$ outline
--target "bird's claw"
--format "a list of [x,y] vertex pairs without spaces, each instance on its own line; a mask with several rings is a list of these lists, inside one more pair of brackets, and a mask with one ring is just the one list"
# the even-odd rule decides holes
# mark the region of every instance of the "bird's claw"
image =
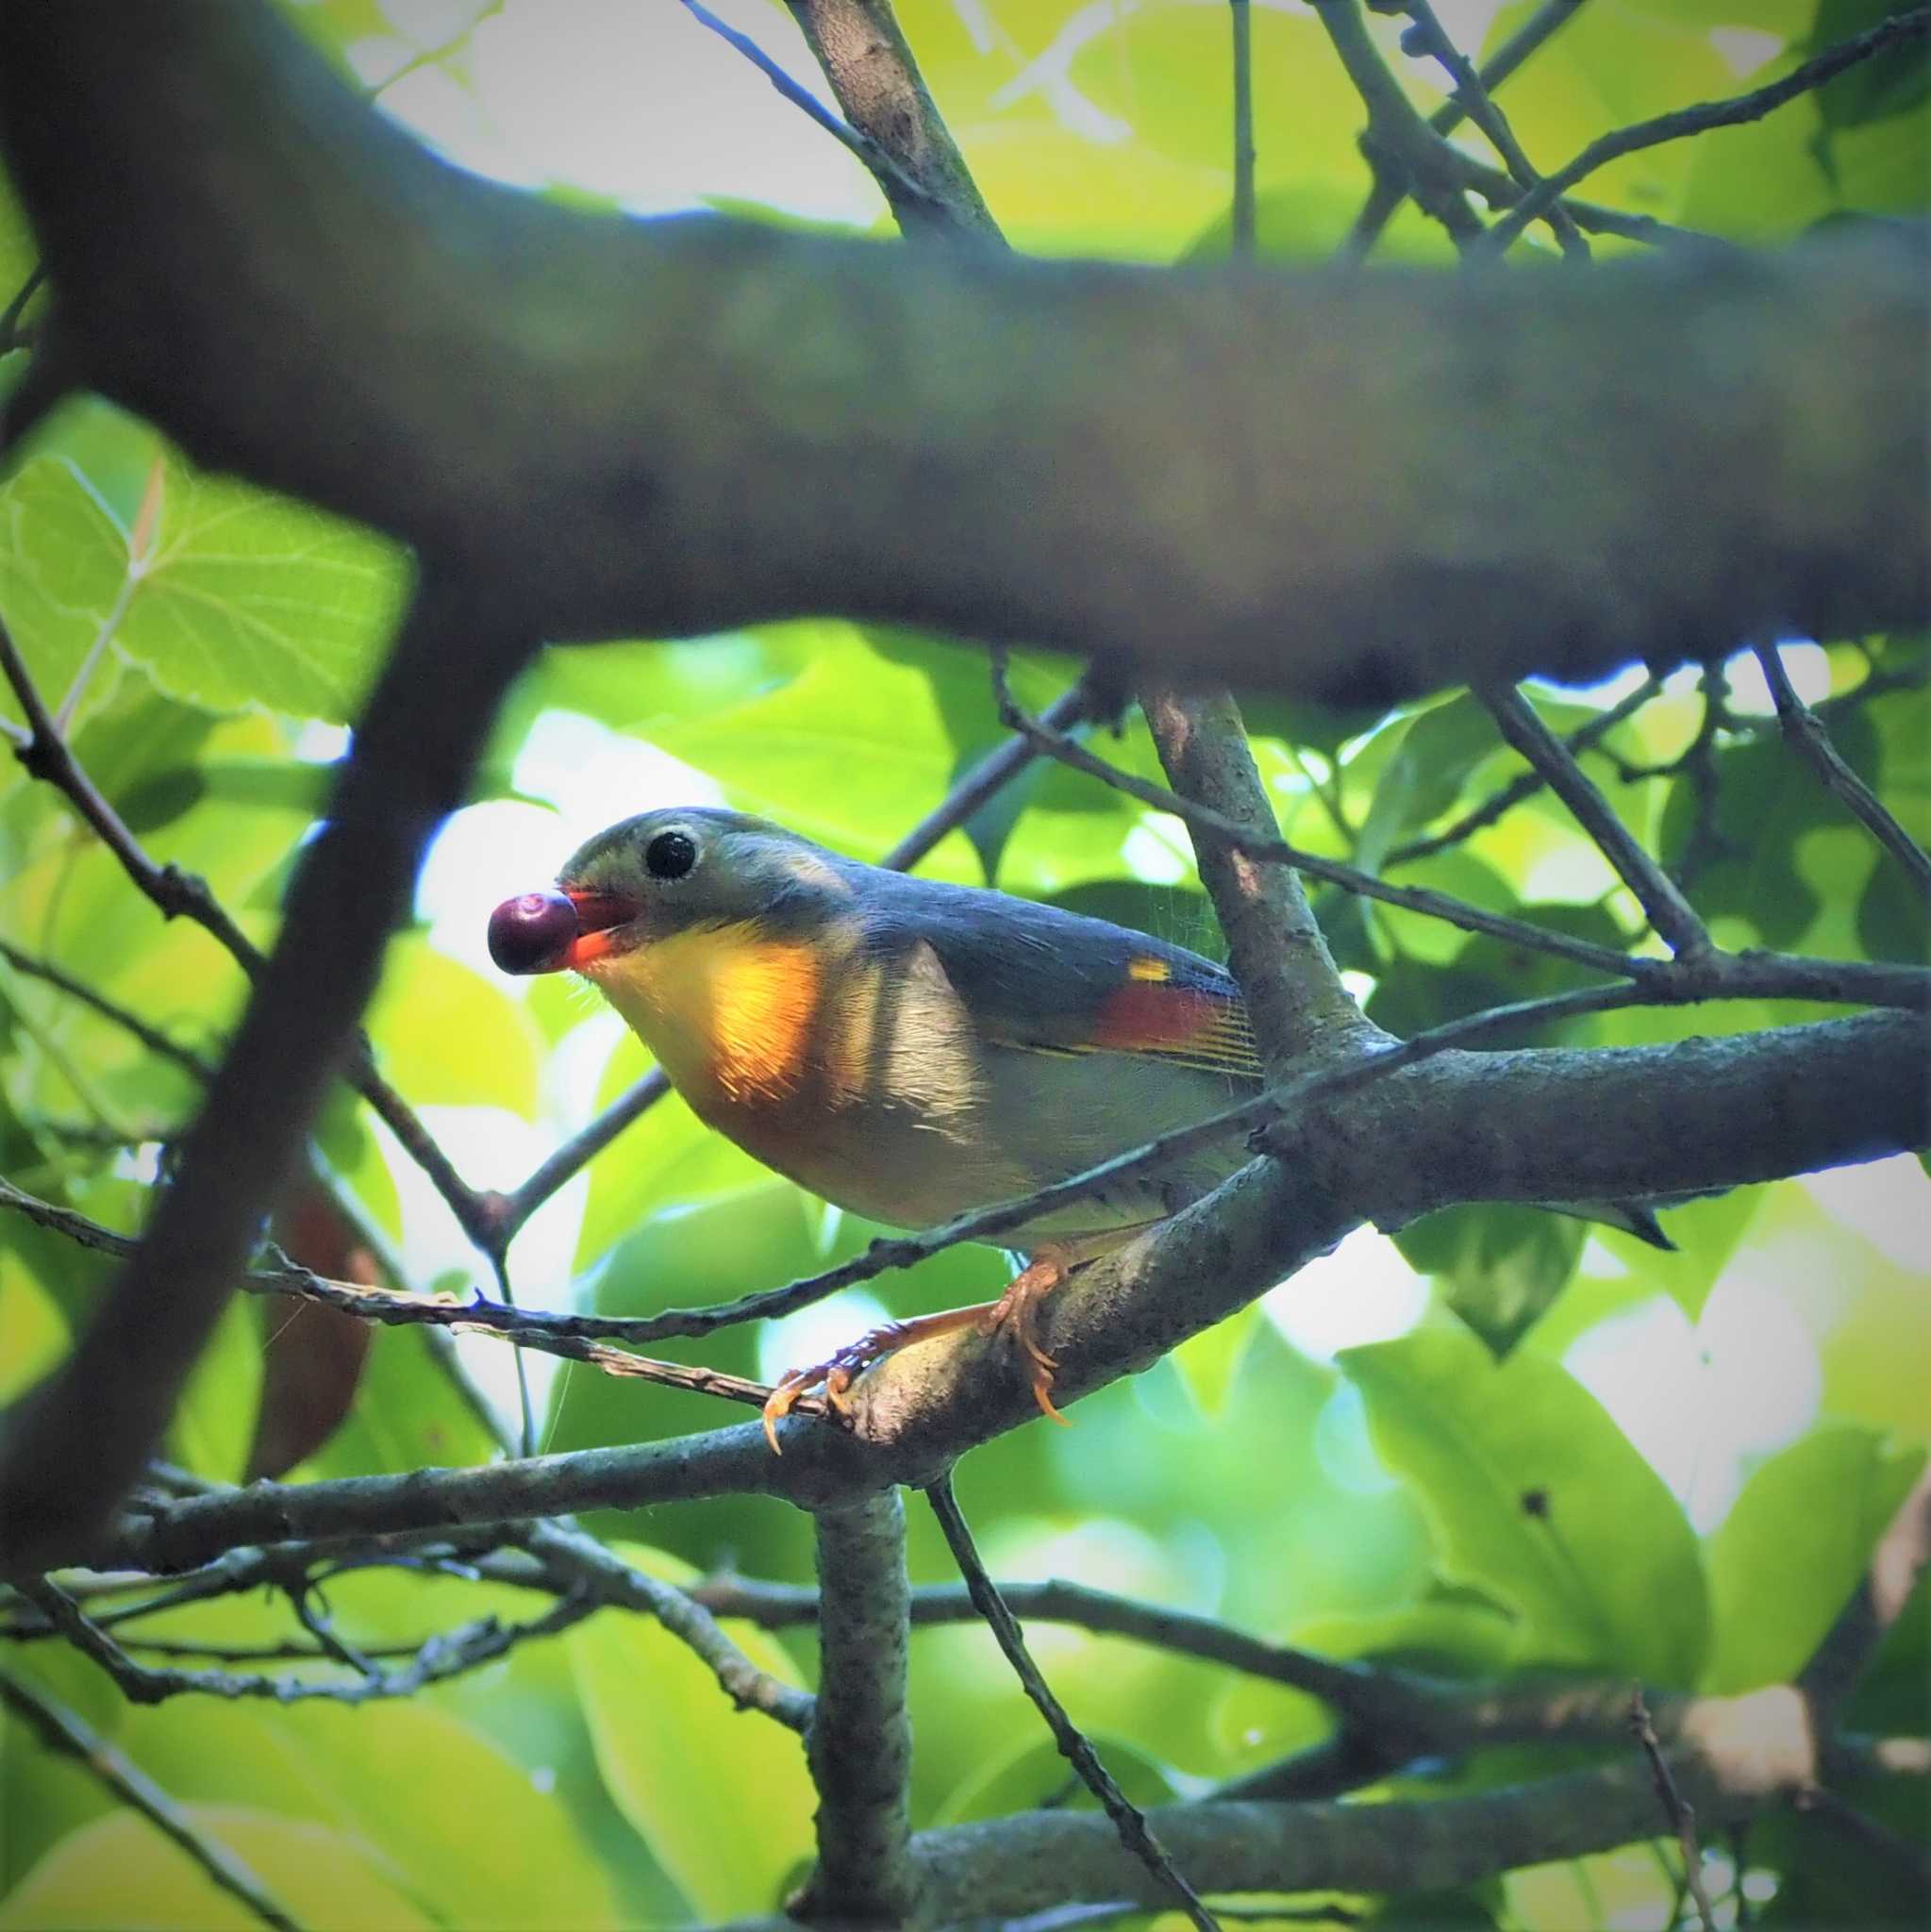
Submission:
[[815,1365],[787,1373],[774,1388],[762,1410],[763,1430],[774,1453],[781,1455],[775,1424],[791,1412],[801,1396],[822,1384],[824,1402],[840,1418],[849,1419],[855,1407],[849,1392],[857,1376],[869,1366],[902,1344],[910,1324],[889,1321],[872,1329]]

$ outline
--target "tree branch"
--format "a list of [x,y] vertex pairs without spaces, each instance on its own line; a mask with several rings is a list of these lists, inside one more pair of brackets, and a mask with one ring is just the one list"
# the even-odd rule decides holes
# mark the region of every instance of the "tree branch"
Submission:
[[880,183],[903,233],[910,240],[1002,242],[1001,233],[935,106],[888,0],[786,0],[849,121],[893,163],[894,173],[916,183],[916,193],[901,193],[890,177]]
[[1686,896],[1629,830],[1574,757],[1511,685],[1484,687],[1478,694],[1496,719],[1504,737],[1556,792],[1639,900],[1659,937],[1680,959],[1693,962],[1707,957],[1713,949],[1709,935]]
[[908,1612],[904,1509],[898,1490],[889,1490],[850,1506],[821,1509],[815,1515],[821,1672],[816,1707],[807,1736],[807,1759],[820,1800],[817,1821],[819,1862],[796,1916],[900,1925],[916,1920],[917,1874],[909,1857],[909,1790],[912,1740],[907,1710]]
[[705,1661],[738,1709],[758,1711],[791,1729],[808,1734],[815,1704],[811,1696],[756,1666],[718,1625],[711,1613],[684,1591],[625,1563],[596,1540],[567,1524],[541,1521],[516,1539],[539,1561],[566,1573],[572,1589],[593,1592],[604,1601],[652,1616]]
[[[199,458],[357,516],[486,581],[547,636],[671,635],[821,610],[1136,657],[1148,666],[1357,699],[1541,669],[1575,679],[1611,668],[1639,638],[1658,658],[1781,625],[1827,636],[1921,621],[1931,609],[1923,544],[1926,294],[1911,250],[1866,239],[1765,261],[1613,263],[1590,279],[1186,273],[896,251],[714,223],[633,224],[543,204],[442,166],[341,86],[280,17],[240,0],[74,0],[0,14],[0,129],[62,300],[56,326],[77,377],[159,423]],[[1534,426],[1518,462],[1492,463],[1497,417]],[[932,546],[931,527],[972,528],[973,544]],[[1857,356],[1817,358],[1823,338],[1857,341]]]

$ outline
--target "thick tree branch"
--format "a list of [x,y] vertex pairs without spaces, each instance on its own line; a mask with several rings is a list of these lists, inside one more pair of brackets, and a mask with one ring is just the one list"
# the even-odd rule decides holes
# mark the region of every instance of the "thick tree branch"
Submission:
[[[1214,1194],[1075,1275],[1043,1308],[1042,1340],[1061,1363],[1056,1389],[1069,1400],[1140,1368],[1290,1274],[1364,1221],[1390,1226],[1460,1201],[1639,1198],[1748,1184],[1931,1141],[1931,1034],[1920,1015],[1886,1012],[1772,1031],[1615,1050],[1523,1049],[1402,1059],[1409,1045],[1385,1050],[1395,1070],[1373,1078],[1353,1066],[1320,1071],[1287,1090],[1299,1110],[1267,1135],[1281,1158],[1251,1163]],[[756,1424],[630,1449],[602,1449],[486,1467],[150,1501],[95,1546],[60,1553],[149,1570],[190,1568],[239,1544],[421,1529],[735,1492],[774,1493],[814,1507],[901,1482],[926,1483],[967,1449],[1037,1416],[1029,1384],[997,1345],[972,1339],[903,1351],[857,1384],[853,1433],[818,1425],[787,1426],[783,1457],[772,1457]]]
[[[1210,1892],[1336,1890],[1399,1894],[1460,1886],[1514,1867],[1600,1851],[1656,1835],[1656,1801],[1647,1766],[1637,1758],[1597,1769],[1464,1795],[1355,1806],[1337,1804],[1196,1803],[1152,1811],[1148,1821],[1197,1884]],[[912,1843],[925,1878],[927,1907],[940,1922],[996,1918],[1035,1908],[1043,1898],[1067,1903],[1130,1898],[1150,1907],[1164,1904],[1157,1883],[1119,1844],[1107,1819],[1061,1811],[1040,1812],[921,1833]],[[1811,1760],[1788,1723],[1789,1691],[1735,1701],[1730,1733],[1677,1748],[1669,1757],[1681,1794],[1710,1825],[1743,1821],[1802,1790]]]
[[821,1509],[816,1515],[821,1685],[807,1739],[807,1758],[820,1800],[817,1821],[819,1861],[798,1916],[902,1925],[915,1917],[917,1875],[909,1857],[909,1790],[912,1740],[907,1710],[908,1605],[903,1503],[898,1490],[889,1490],[848,1506]]
[[[1661,658],[1778,625],[1832,636],[1927,614],[1925,286],[1911,251],[1867,242],[1763,262],[1614,264],[1588,279],[1179,273],[871,248],[697,222],[648,226],[548,206],[442,167],[339,85],[276,14],[240,0],[163,0],[131,12],[114,0],[37,0],[0,14],[0,129],[62,301],[52,325],[77,376],[155,419],[201,458],[375,523],[434,558],[474,567],[550,636],[669,634],[822,609],[1133,655],[1165,669],[1358,698],[1541,668],[1578,677],[1622,660],[1636,639]],[[1494,461],[1495,422],[1518,425],[1511,462]],[[932,544],[932,529],[972,529],[972,543]]]

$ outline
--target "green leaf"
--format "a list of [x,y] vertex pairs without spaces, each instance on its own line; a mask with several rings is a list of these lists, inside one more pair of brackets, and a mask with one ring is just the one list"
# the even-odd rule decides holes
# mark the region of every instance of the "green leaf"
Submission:
[[[1717,754],[1715,808],[1709,821],[1717,854],[1691,880],[1698,907],[1708,918],[1726,917],[1750,922],[1767,946],[1795,949],[1823,911],[1823,894],[1798,863],[1798,842],[1813,830],[1844,823],[1842,808],[1778,739],[1773,737],[1724,746]],[[1881,783],[1877,732],[1862,710],[1841,709],[1832,714],[1831,734],[1838,750],[1869,784]],[[1689,774],[1674,780],[1664,812],[1659,841],[1662,855],[1671,864],[1680,860],[1704,812],[1703,801]]]
[[217,710],[256,704],[299,716],[348,723],[390,640],[407,583],[401,550],[360,528],[232,479],[201,475],[178,458],[169,461],[158,530],[116,641],[125,654],[145,664],[162,690]]
[[193,1473],[221,1482],[235,1483],[245,1478],[262,1386],[261,1348],[255,1309],[242,1295],[231,1297],[180,1398],[171,1432],[172,1455]]
[[[604,1779],[620,1808],[699,1915],[707,1920],[774,1910],[793,1872],[813,1855],[812,1819],[817,1806],[800,1739],[762,1720],[733,1720],[729,1701],[707,1664],[648,1616],[605,1611],[571,1632],[566,1640]],[[788,1655],[772,1636],[747,1624],[726,1624],[732,1638],[758,1667],[791,1683],[798,1677]],[[687,1582],[694,1573],[660,1553],[637,1545],[622,1545],[623,1558],[672,1582]]]
[[[600,1258],[620,1240],[666,1209],[686,1208],[769,1183],[771,1172],[697,1119],[674,1091],[657,1102],[594,1164],[574,1266],[580,1272]],[[646,1051],[627,1031],[606,1069],[597,1091],[600,1109],[634,1085],[652,1065]]]
[[1751,1477],[1707,1548],[1714,1641],[1701,1688],[1716,1694],[1732,1694],[1792,1679],[1810,1657],[1867,1569],[1873,1548],[1911,1488],[1926,1458],[1923,1447],[1897,1448],[1873,1429],[1834,1424],[1819,1429],[1766,1461]]
[[[969,1774],[941,1804],[932,1822],[939,1827],[1006,1817],[1043,1807],[1067,1810],[1098,1810],[1098,1803],[1050,1738],[1024,1736]],[[1165,1770],[1141,1749],[1120,1737],[1089,1731],[1089,1738],[1128,1802],[1143,1809],[1173,1803],[1178,1794]]]
[[418,1327],[375,1327],[349,1415],[323,1446],[285,1478],[299,1481],[407,1472],[426,1467],[465,1467],[490,1460],[498,1445],[479,1416],[456,1385],[451,1371],[436,1357],[429,1336]]
[[1458,1207],[1427,1216],[1393,1236],[1398,1248],[1415,1269],[1439,1280],[1448,1305],[1498,1358],[1505,1357],[1568,1284],[1586,1237],[1583,1225],[1573,1218],[1528,1207],[1501,1203]]
[[1265,1313],[1257,1301],[1182,1343],[1171,1356],[1174,1364],[1201,1415],[1210,1421],[1222,1417],[1232,1386]]
[[1451,1580],[1473,1584],[1510,1604],[1524,1620],[1518,1660],[1569,1664],[1630,1674],[1662,1685],[1694,1683],[1709,1636],[1706,1592],[1694,1535],[1668,1490],[1590,1394],[1555,1362],[1524,1350],[1497,1365],[1473,1337],[1449,1328],[1422,1328],[1402,1339],[1344,1352],[1338,1363],[1363,1392],[1376,1450],[1410,1484],[1434,1530],[1440,1568]]
[[368,1027],[383,1074],[415,1105],[495,1106],[528,1118],[535,1114],[541,1041],[518,1002],[483,976],[416,938],[403,938],[391,944],[378,994],[368,1014]]
[[[184,1699],[129,1712],[117,1741],[170,1791],[200,1804],[248,1804],[309,1822],[302,1827],[355,1843],[432,1923],[532,1932],[610,1926],[613,1917],[608,1884],[570,1816],[517,1763],[472,1726],[423,1697],[357,1708],[315,1700],[284,1709],[266,1703]],[[505,1822],[500,1831],[478,1831],[479,1817]],[[315,1924],[344,1923],[325,1908]]]
[[1378,870],[1389,850],[1404,832],[1429,823],[1454,805],[1473,771],[1497,752],[1499,735],[1492,716],[1473,695],[1465,692],[1423,712],[1410,722],[1375,786],[1372,808],[1360,832],[1356,861],[1367,870]]
[[[900,835],[909,820],[943,799],[962,753],[988,743],[995,720],[984,653],[896,632],[869,635],[855,626],[827,622],[817,626],[817,646],[798,676],[739,704],[664,719],[648,731],[653,744],[716,778],[738,808],[774,818],[800,833],[856,857],[875,861]],[[963,840],[943,842],[921,867],[931,875],[975,884],[981,873]],[[1042,675],[1016,667],[1014,691],[1024,704],[1040,707],[1057,688]]]
[[[1817,91],[1817,102],[1825,129],[1834,131],[1906,114],[1931,95],[1931,61],[1926,60],[1923,42],[1906,39],[1839,74]],[[1812,48],[1819,51],[1863,33],[1896,13],[1908,10],[1902,0],[1819,0],[1810,39]]]
[[[259,1932],[260,1920],[230,1893],[217,1887],[196,1861],[144,1819],[124,1809],[83,1826],[56,1845],[0,1906],[0,1932],[109,1932],[109,1928],[138,1926],[145,1932]],[[195,1806],[185,1807],[190,1828],[237,1857],[298,1924],[342,1932],[429,1932],[437,1924],[409,1902],[392,1868],[353,1835],[249,1808]]]

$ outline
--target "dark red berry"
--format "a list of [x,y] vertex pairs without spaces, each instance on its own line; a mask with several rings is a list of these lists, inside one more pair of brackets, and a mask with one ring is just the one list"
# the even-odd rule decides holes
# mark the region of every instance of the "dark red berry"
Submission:
[[577,914],[572,901],[558,891],[534,891],[501,903],[491,914],[487,931],[490,955],[499,969],[510,974],[533,974],[558,970],[566,963],[566,956],[578,935]]

